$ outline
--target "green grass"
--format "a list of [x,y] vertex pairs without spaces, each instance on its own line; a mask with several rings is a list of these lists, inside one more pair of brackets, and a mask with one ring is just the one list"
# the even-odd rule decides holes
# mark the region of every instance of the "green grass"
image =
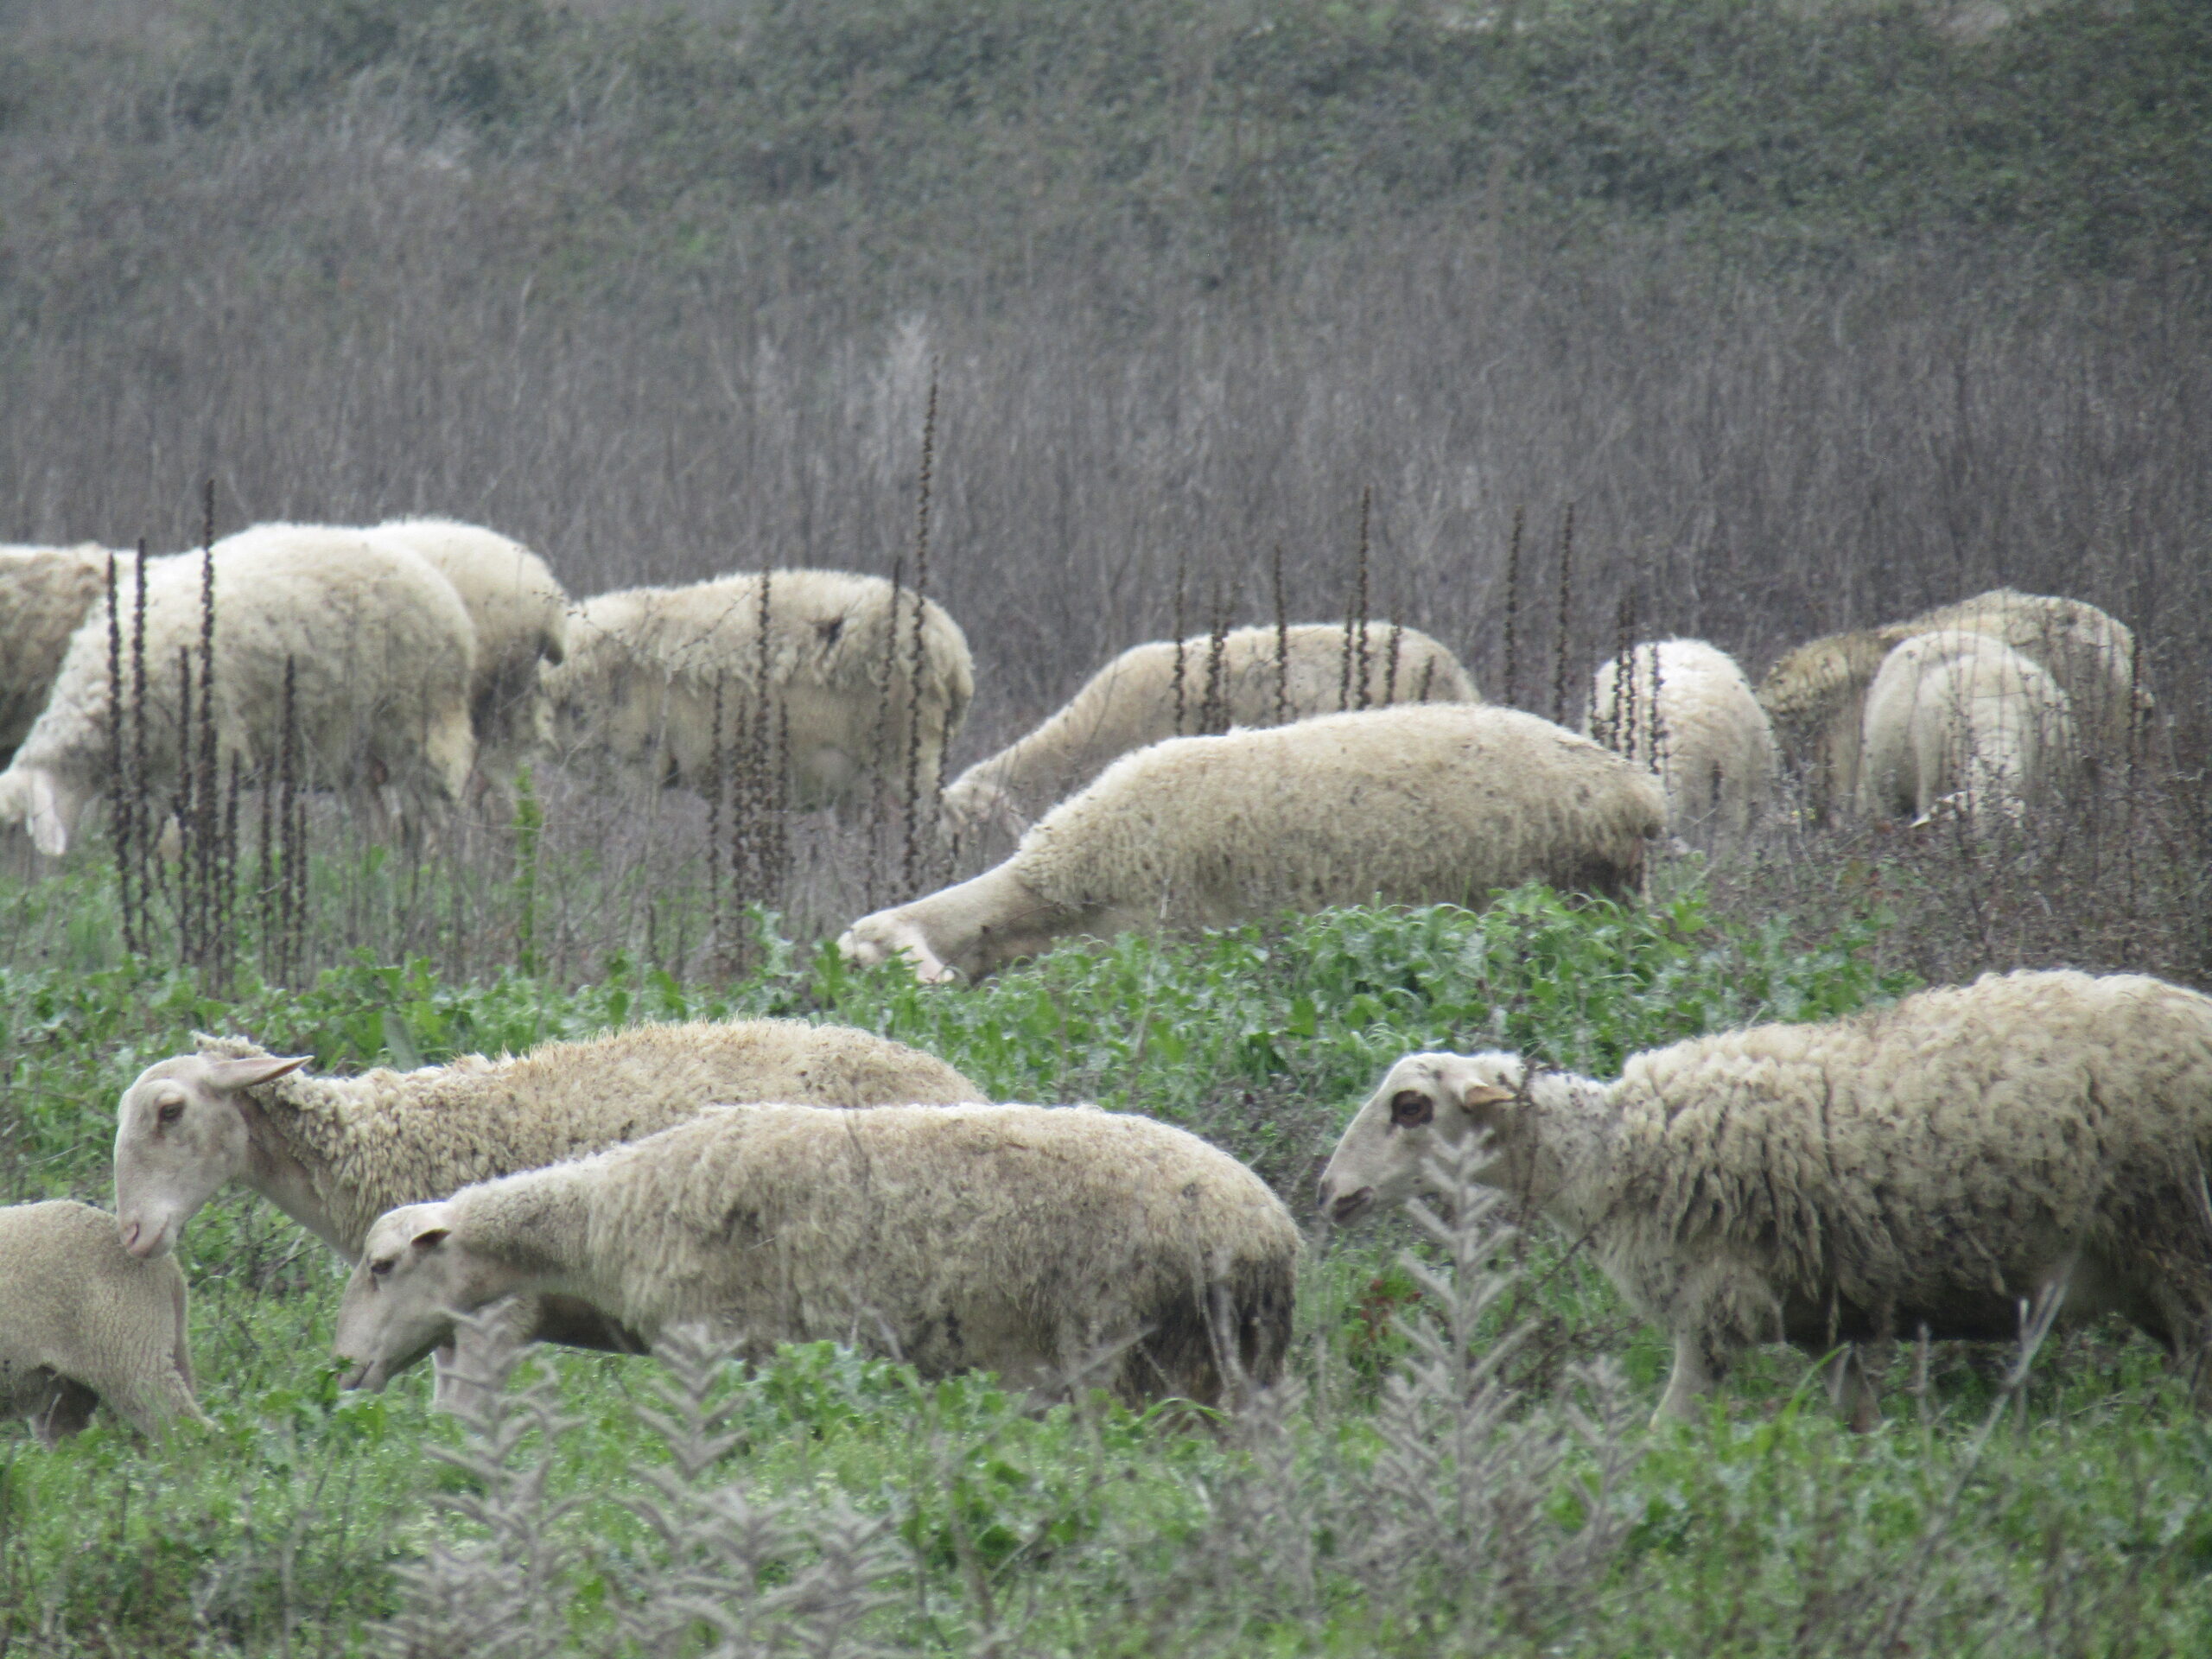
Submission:
[[[1508,1325],[1527,1332],[1502,1378],[1516,1395],[1498,1424],[1452,1440],[1452,1408],[1427,1397],[1423,1446],[1459,1449],[1419,1481],[1395,1471],[1410,1344],[1398,1321],[1436,1306],[1395,1263],[1414,1235],[1393,1224],[1319,1243],[1303,1274],[1294,1400],[1256,1426],[1209,1427],[1086,1402],[1033,1414],[978,1377],[924,1384],[902,1366],[816,1344],[710,1385],[734,1442],[696,1490],[751,1503],[758,1608],[835,1564],[839,1513],[877,1574],[840,1603],[862,1613],[836,1652],[1086,1654],[1675,1653],[1927,1652],[2183,1654],[2212,1643],[2212,1434],[2142,1342],[2093,1332],[2050,1345],[1977,1461],[1975,1433],[1999,1402],[1989,1367],[1967,1349],[1938,1348],[1919,1396],[1900,1357],[1878,1433],[1848,1435],[1790,1352],[1757,1354],[1698,1426],[1646,1432],[1668,1357],[1586,1262],[1541,1231],[1502,1248],[1522,1275],[1483,1317],[1478,1357]],[[649,1019],[778,1014],[852,1021],[936,1050],[1004,1098],[1089,1099],[1186,1123],[1255,1164],[1302,1214],[1315,1160],[1384,1065],[1412,1046],[1509,1044],[1600,1073],[1631,1050],[1752,1018],[1827,1018],[1909,988],[1886,970],[1882,916],[1809,935],[1779,918],[1754,930],[1715,921],[1695,886],[1647,909],[1573,907],[1529,889],[1484,912],[1351,910],[1173,943],[1068,949],[977,988],[920,988],[898,966],[862,973],[772,937],[763,971],[737,985],[688,985],[617,960],[597,983],[568,988],[517,975],[454,985],[418,964],[348,964],[297,993],[251,984],[217,1003],[177,976],[16,969],[0,975],[6,1196],[105,1196],[112,1100],[139,1067],[205,1028],[237,1028],[329,1067],[424,1062]],[[522,1423],[533,1401],[570,1420],[556,1434],[517,1429],[503,1461],[429,1412],[425,1370],[377,1397],[341,1395],[326,1356],[340,1266],[268,1205],[226,1196],[194,1221],[180,1254],[194,1286],[194,1346],[213,1426],[147,1447],[108,1421],[53,1452],[0,1427],[0,1654],[370,1652],[377,1622],[413,1609],[401,1569],[448,1573],[475,1606],[541,1570],[540,1625],[507,1627],[513,1651],[615,1652],[620,1613],[654,1606],[687,1546],[652,1522],[669,1446],[645,1420],[671,1375],[653,1360],[550,1352],[536,1388],[504,1396]],[[498,1516],[542,1472],[543,1553],[522,1562]],[[1605,1360],[1621,1376],[1611,1426],[1578,1433],[1565,1412],[1605,1403],[1588,1367]],[[1427,1512],[1462,1467],[1488,1509]],[[763,1653],[820,1629],[792,1613]],[[442,1507],[454,1498],[490,1505],[491,1525]],[[1578,1566],[1583,1536],[1611,1541]]]

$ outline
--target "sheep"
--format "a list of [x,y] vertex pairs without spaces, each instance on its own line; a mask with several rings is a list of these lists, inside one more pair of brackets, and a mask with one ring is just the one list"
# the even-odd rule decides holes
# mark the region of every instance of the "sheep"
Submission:
[[[220,765],[266,779],[281,753],[287,672],[296,673],[295,704],[306,774],[344,784],[379,813],[395,798],[410,810],[454,803],[469,772],[474,753],[467,704],[475,645],[468,617],[452,586],[420,558],[347,530],[272,524],[239,533],[214,544],[214,713]],[[0,823],[27,823],[40,852],[56,857],[67,849],[84,805],[110,784],[111,695],[109,609],[103,600],[72,635],[49,701],[0,779]],[[148,566],[144,650],[149,793],[166,798],[178,770],[180,654],[191,653],[195,723],[201,706],[202,557],[177,554]],[[119,570],[117,602],[127,618],[135,612],[136,569]],[[125,683],[137,643],[128,622],[123,626]]]
[[1860,798],[1861,746],[1867,691],[1890,652],[1910,637],[1960,628],[1994,636],[2050,672],[2069,698],[2085,741],[2082,758],[2093,771],[2102,758],[2126,753],[2139,721],[2155,706],[2144,681],[2132,630],[2087,602],[1999,588],[1881,627],[1814,639],[1781,658],[1763,679],[1757,692],[1785,753],[1803,777],[1816,810],[1854,804]]
[[[937,1058],[861,1030],[786,1020],[639,1026],[580,1042],[550,1042],[519,1058],[472,1056],[402,1073],[380,1068],[351,1078],[305,1076],[301,1059],[276,1058],[243,1039],[201,1037],[197,1053],[164,1058],[143,1071],[120,1099],[115,1147],[117,1226],[124,1248],[140,1257],[168,1253],[193,1215],[225,1185],[237,1180],[258,1192],[352,1262],[374,1217],[397,1205],[446,1194],[467,1183],[550,1164],[662,1128],[715,1102],[775,1098],[842,1106],[983,1100],[983,1091]],[[516,1313],[524,1336],[623,1349],[629,1340],[583,1310],[559,1303]]]
[[946,834],[965,837],[993,827],[1017,836],[1044,809],[1090,782],[1118,756],[1168,737],[1236,726],[1262,727],[1341,709],[1357,695],[1356,667],[1345,664],[1346,652],[1364,645],[1366,701],[1376,707],[1407,702],[1481,702],[1467,671],[1450,652],[1424,632],[1377,622],[1363,634],[1340,625],[1300,625],[1288,628],[1249,627],[1225,632],[1217,651],[1211,636],[1146,644],[1127,650],[1091,677],[1063,708],[1020,740],[969,767],[944,793],[941,824]]
[[104,594],[109,551],[87,543],[75,547],[0,546],[0,766],[4,766],[46,704],[71,636]]
[[476,639],[476,662],[470,693],[470,710],[480,772],[488,778],[508,778],[520,763],[552,743],[551,714],[538,681],[538,664],[560,664],[564,654],[569,600],[543,560],[524,546],[487,529],[436,518],[389,520],[365,532],[373,538],[399,544],[422,557],[452,584],[471,619]]
[[102,1402],[139,1432],[157,1440],[176,1416],[207,1421],[198,1404],[188,1348],[186,1283],[174,1259],[144,1262],[127,1255],[118,1241],[113,1217],[81,1202],[54,1200],[0,1208],[0,1412],[29,1418],[39,1441],[49,1446],[86,1427],[95,1406]]
[[1860,810],[1872,817],[1909,817],[1924,824],[1946,805],[1974,823],[1987,824],[1993,809],[2017,821],[2033,792],[2067,781],[2077,756],[2076,732],[2067,696],[2052,676],[1997,639],[1961,629],[1916,635],[1897,645],[1885,661],[1866,700],[1860,780]]
[[[1612,1084],[1529,1066],[1514,1054],[1412,1054],[1395,1064],[1346,1128],[1319,1184],[1321,1211],[1341,1224],[1433,1183],[1431,1149],[1488,1135],[1480,1181],[1522,1196],[1588,1247],[1624,1299],[1672,1337],[1675,1361],[1656,1420],[1692,1417],[1733,1355],[1756,1342],[1785,1339],[1816,1353],[1922,1330],[1935,1339],[2002,1340],[2018,1334],[2023,1302],[2056,1293],[2069,1319],[2121,1313],[2181,1360],[2197,1355],[2212,1332],[2212,1216],[2204,1210],[2202,1161],[2212,1150],[2212,998],[2147,977],[2056,971],[1990,976],[1831,1024],[1763,1026],[1699,1038],[1632,1057]],[[1860,1427],[1877,1419],[1874,1393],[1853,1353],[1836,1370],[1838,1402]]]
[[885,1106],[848,1111],[780,1103],[723,1108],[599,1156],[466,1187],[445,1201],[397,1207],[374,1223],[340,1306],[334,1351],[353,1365],[346,1384],[375,1389],[451,1336],[454,1317],[519,1292],[574,1295],[646,1340],[677,1322],[713,1321],[760,1359],[780,1342],[837,1339],[911,1361],[924,1377],[987,1369],[1014,1388],[1053,1388],[1084,1372],[1133,1404],[1173,1395],[1214,1404],[1232,1392],[1239,1374],[1262,1387],[1279,1377],[1290,1331],[1300,1234],[1278,1198],[1253,1172],[1191,1134],[1141,1116],[1027,1105]]
[[925,981],[982,976],[1064,935],[1223,925],[1272,912],[1360,903],[1478,903],[1488,891],[1535,880],[1593,894],[1627,895],[1640,887],[1646,841],[1664,829],[1666,803],[1654,778],[1593,743],[1528,714],[1478,705],[1427,704],[1313,718],[1287,727],[1168,740],[1124,757],[1029,830],[1011,857],[982,874],[912,902],[859,918],[838,943],[845,958],[865,966],[903,951]]
[[[933,601],[924,605],[918,698],[913,695],[915,599],[900,591],[894,619],[892,585],[879,578],[806,569],[768,573],[768,650],[760,641],[763,576],[738,575],[679,588],[642,588],[594,596],[571,614],[567,660],[542,672],[553,702],[556,743],[570,754],[610,761],[648,783],[705,784],[719,746],[734,766],[741,729],[760,718],[753,707],[764,668],[771,688],[769,746],[782,751],[789,804],[802,808],[849,805],[873,778],[905,780],[912,720],[918,715],[916,783],[933,793],[943,752],[963,719],[974,691],[969,649],[957,623]],[[718,687],[726,712],[720,745],[712,725]]]
[[1704,641],[1677,639],[1633,646],[1625,672],[1618,658],[1608,659],[1593,675],[1585,732],[1604,746],[1645,765],[1656,765],[1668,801],[1669,822],[1678,835],[1707,842],[1743,836],[1767,805],[1777,762],[1771,728],[1748,682],[1732,658]]

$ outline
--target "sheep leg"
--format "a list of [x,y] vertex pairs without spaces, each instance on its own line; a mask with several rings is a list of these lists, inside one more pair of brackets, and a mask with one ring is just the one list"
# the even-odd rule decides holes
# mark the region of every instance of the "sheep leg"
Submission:
[[1678,1332],[1674,1343],[1674,1363],[1668,1387],[1652,1418],[1652,1426],[1656,1428],[1669,1421],[1694,1421],[1701,1414],[1699,1401],[1715,1386],[1720,1369],[1701,1332]]
[[34,1399],[29,1415],[34,1434],[41,1446],[51,1449],[62,1440],[80,1433],[87,1427],[100,1398],[94,1389],[73,1379],[54,1374],[48,1389]]
[[1836,1409],[1854,1433],[1870,1433],[1880,1425],[1881,1418],[1878,1393],[1872,1380],[1869,1356],[1878,1349],[1882,1366],[1886,1369],[1888,1343],[1875,1344],[1848,1344],[1827,1365],[1829,1394]]

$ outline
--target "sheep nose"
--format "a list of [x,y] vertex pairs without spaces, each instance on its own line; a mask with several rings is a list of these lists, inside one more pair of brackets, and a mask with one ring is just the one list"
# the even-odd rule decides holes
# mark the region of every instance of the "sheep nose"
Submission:
[[1369,1207],[1375,1198],[1375,1190],[1370,1185],[1337,1198],[1326,1206],[1331,1218],[1338,1225],[1346,1225]]

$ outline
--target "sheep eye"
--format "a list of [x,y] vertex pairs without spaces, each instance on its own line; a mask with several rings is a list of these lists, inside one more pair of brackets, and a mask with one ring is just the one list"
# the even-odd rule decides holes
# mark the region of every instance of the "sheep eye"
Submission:
[[180,1120],[184,1112],[184,1103],[177,1100],[162,1103],[157,1109],[157,1121],[162,1124],[173,1124]]
[[1408,1090],[1400,1091],[1394,1096],[1390,1106],[1391,1120],[1394,1127],[1408,1128],[1427,1124],[1433,1119],[1433,1101],[1423,1092]]
[[385,1277],[391,1272],[394,1263],[391,1258],[371,1261],[369,1269],[373,1277]]

